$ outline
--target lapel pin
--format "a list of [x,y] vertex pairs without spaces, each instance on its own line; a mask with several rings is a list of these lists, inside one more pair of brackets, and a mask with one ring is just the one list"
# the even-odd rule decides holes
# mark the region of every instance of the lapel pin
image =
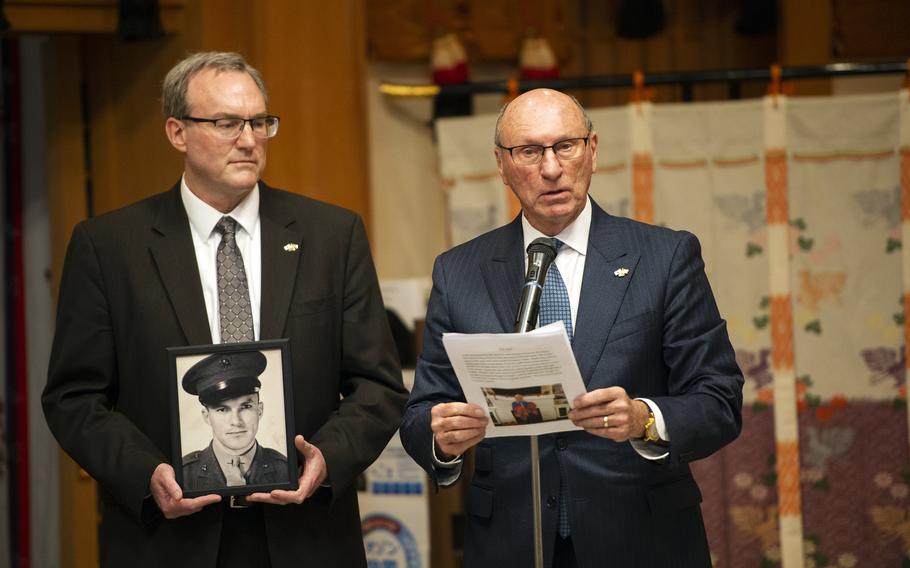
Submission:
[[283,249],[288,252],[294,252],[298,250],[299,246],[298,244],[294,243],[288,243],[284,245]]
[[620,278],[624,277],[629,273],[629,269],[624,267],[618,269],[613,273],[615,277],[619,277]]

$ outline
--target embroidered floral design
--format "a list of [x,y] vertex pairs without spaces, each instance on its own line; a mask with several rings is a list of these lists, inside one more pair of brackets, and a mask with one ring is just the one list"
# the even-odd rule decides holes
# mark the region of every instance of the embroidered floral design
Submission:
[[902,245],[900,230],[901,210],[900,185],[896,185],[893,189],[871,189],[859,191],[854,194],[854,199],[862,213],[862,225],[867,226],[883,222],[888,226],[889,232],[884,247],[885,252],[889,254],[901,249]]

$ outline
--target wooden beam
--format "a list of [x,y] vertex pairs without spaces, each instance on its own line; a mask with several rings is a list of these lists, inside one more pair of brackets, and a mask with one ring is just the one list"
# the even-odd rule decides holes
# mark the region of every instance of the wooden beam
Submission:
[[[118,24],[119,4],[116,0],[55,0],[7,0],[3,5],[4,13],[11,26],[8,32],[51,33],[116,33]],[[159,1],[162,26],[166,33],[175,33],[182,28],[182,0]]]

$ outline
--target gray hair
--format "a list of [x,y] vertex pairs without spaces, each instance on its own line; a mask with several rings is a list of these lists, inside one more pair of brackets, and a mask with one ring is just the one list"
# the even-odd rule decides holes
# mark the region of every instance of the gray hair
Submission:
[[218,72],[237,71],[248,73],[257,85],[267,103],[268,97],[265,85],[261,75],[258,70],[249,65],[240,54],[232,52],[198,52],[190,55],[176,64],[168,73],[163,81],[162,88],[162,111],[165,117],[181,118],[190,114],[189,104],[187,100],[188,85],[193,76],[206,69],[213,69]]
[[[502,106],[496,121],[494,135],[494,144],[497,146],[501,146],[501,133],[502,127],[501,125],[502,119],[507,109],[511,103],[511,101]],[[566,93],[563,93],[571,99],[580,112],[585,123],[587,131],[590,132],[593,130],[593,122],[580,102],[573,96]]]

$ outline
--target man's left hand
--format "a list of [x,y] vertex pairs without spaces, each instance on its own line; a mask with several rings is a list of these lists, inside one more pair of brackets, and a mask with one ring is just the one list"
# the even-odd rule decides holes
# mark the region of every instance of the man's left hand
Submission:
[[320,450],[315,446],[307,442],[302,435],[297,435],[294,440],[300,459],[303,463],[298,481],[298,487],[296,491],[274,490],[269,493],[254,493],[245,498],[249,501],[274,504],[278,505],[299,504],[312,495],[327,478],[327,468],[325,460]]
[[573,401],[574,407],[569,413],[569,418],[575,425],[583,428],[589,433],[619,442],[623,442],[631,438],[640,438],[644,436],[644,428],[650,412],[648,406],[640,400],[632,400],[623,388],[615,386],[591,391],[579,396]]

